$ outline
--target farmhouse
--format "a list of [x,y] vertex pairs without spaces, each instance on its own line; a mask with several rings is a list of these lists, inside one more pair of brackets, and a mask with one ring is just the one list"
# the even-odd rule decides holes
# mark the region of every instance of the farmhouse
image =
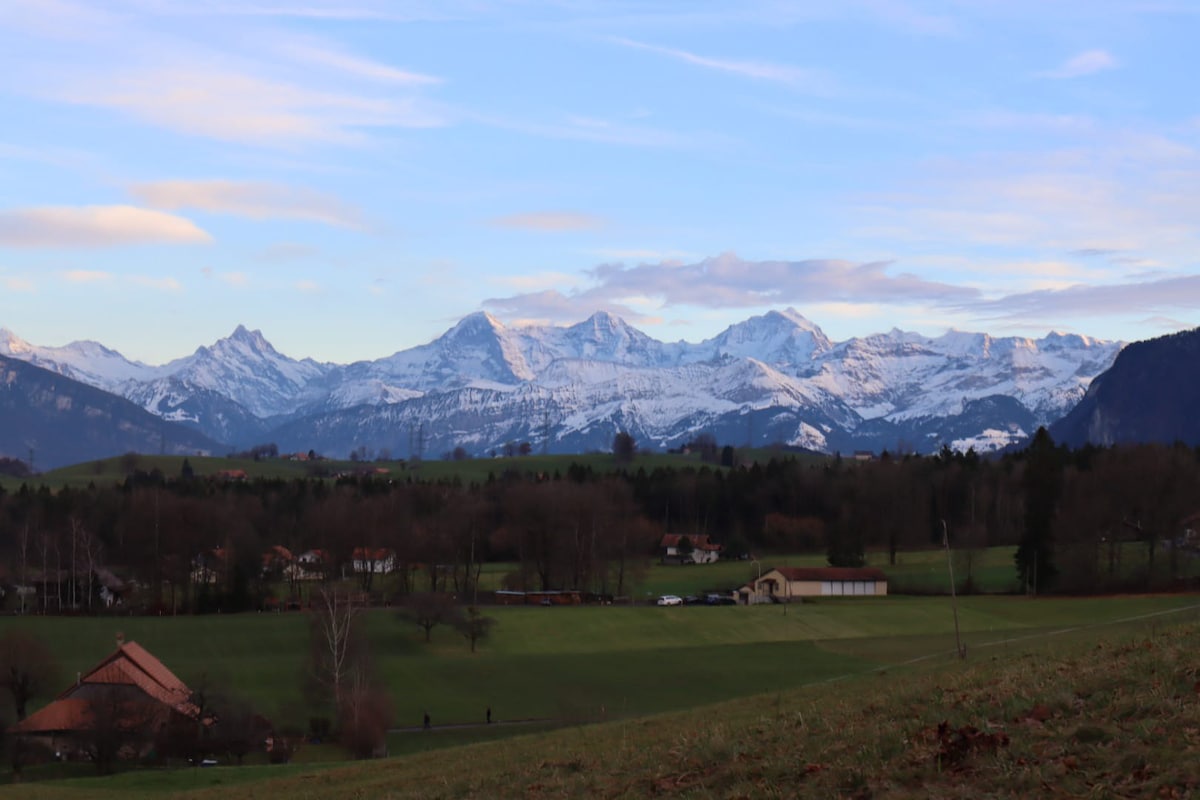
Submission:
[[331,561],[327,552],[320,549],[313,549],[304,552],[295,558],[293,562],[286,566],[283,571],[283,577],[290,581],[307,580],[319,580],[325,577],[326,570],[330,568]]
[[375,548],[355,547],[352,553],[352,564],[354,573],[386,574],[395,571],[396,561],[394,552],[387,548]]
[[786,601],[795,598],[819,596],[878,596],[887,594],[887,577],[879,568],[841,568],[779,567],[770,570],[738,590],[738,603],[749,604]]
[[679,534],[665,534],[660,543],[661,556],[663,564],[703,564],[717,562],[722,546],[711,542],[708,535],[700,535],[690,536]]
[[52,752],[83,756],[94,755],[94,748],[115,745],[126,751],[117,755],[137,756],[150,746],[155,735],[174,725],[195,725],[201,711],[191,700],[191,690],[155,657],[135,642],[126,642],[119,636],[116,650],[66,689],[52,702],[9,729],[11,733],[49,747]]

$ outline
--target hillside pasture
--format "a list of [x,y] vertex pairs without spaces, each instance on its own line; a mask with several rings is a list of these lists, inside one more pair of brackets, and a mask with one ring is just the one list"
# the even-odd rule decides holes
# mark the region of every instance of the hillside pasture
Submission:
[[[685,710],[635,719],[614,713],[608,722],[364,764],[185,770],[31,784],[0,790],[0,795],[45,800],[84,796],[102,798],[220,797],[230,799],[292,796],[341,800],[354,797],[715,796],[853,795],[886,797],[967,796],[1025,797],[1054,786],[1067,796],[1081,796],[1100,785],[1130,796],[1187,796],[1200,788],[1194,770],[1200,743],[1192,734],[1200,724],[1194,653],[1200,645],[1200,598],[1190,596],[1060,600],[978,597],[965,599],[961,616],[968,636],[977,638],[965,663],[953,658],[947,601],[919,598],[832,601],[783,609],[621,609],[613,630],[625,634],[634,656],[626,682],[690,683],[688,637],[708,612],[752,612],[740,626],[715,621],[704,627],[727,632],[729,653],[745,649],[737,637],[781,636],[815,650],[753,650],[725,665],[840,650],[859,664],[845,672],[708,705],[693,693]],[[609,609],[523,609],[502,619],[512,631],[527,631],[493,647],[474,660],[494,664],[531,646],[529,628],[546,630],[531,655],[594,654],[598,637],[620,647],[587,613]],[[444,665],[471,660],[441,644],[422,657]],[[664,647],[655,647],[652,636],[676,630]],[[659,663],[649,670],[636,653],[658,655]],[[583,627],[587,635],[561,637],[569,627]],[[801,671],[803,660],[779,662]]]
[[[345,459],[291,460],[287,457],[255,459],[218,456],[186,456],[197,478],[214,476],[223,471],[243,470],[249,479],[299,479],[381,470],[379,477],[428,481],[458,481],[465,485],[485,483],[490,477],[499,478],[508,473],[520,475],[564,475],[573,464],[591,469],[596,475],[626,470],[699,467],[704,465],[697,454],[637,453],[631,464],[619,464],[610,453],[471,458],[458,461],[452,460],[428,459],[415,463],[403,460],[355,461]],[[158,469],[168,479],[180,476],[185,456],[138,454],[134,456],[118,456],[54,469],[28,480],[0,476],[0,485],[7,491],[15,491],[23,483],[37,486],[83,488],[89,485],[106,486],[122,483],[133,470],[148,472]]]
[[[393,695],[398,727],[418,724],[427,710],[437,724],[479,722],[490,705],[499,719],[592,720],[650,714],[794,687],[953,649],[953,621],[948,597],[890,597],[833,599],[779,606],[739,607],[499,607],[486,609],[499,623],[475,655],[456,632],[439,626],[426,646],[419,630],[383,609],[365,612],[375,669]],[[0,619],[0,629],[23,625],[47,639],[68,676],[86,670],[111,651],[117,631],[147,647],[187,682],[230,687],[278,723],[304,727],[314,713],[305,703],[301,688],[309,646],[306,614],[294,612],[186,617],[33,617]],[[960,597],[960,625],[969,645],[1106,622],[1186,606],[1180,597],[1152,596],[1104,599],[1028,599],[1021,597]]]

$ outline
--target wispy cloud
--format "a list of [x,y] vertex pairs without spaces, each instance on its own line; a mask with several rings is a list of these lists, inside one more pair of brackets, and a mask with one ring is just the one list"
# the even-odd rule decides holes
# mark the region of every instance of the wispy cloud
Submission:
[[69,283],[80,284],[84,284],[101,283],[110,281],[114,278],[112,274],[104,271],[84,270],[71,270],[63,273],[63,279]]
[[65,247],[98,247],[158,243],[191,244],[211,242],[213,237],[187,219],[160,211],[128,206],[46,207],[0,211],[0,247],[56,248]]
[[1070,58],[1056,68],[1038,74],[1042,77],[1057,79],[1068,79],[1081,77],[1116,68],[1119,64],[1116,58],[1104,50],[1096,49],[1082,52]]
[[1169,139],[1122,134],[1099,137],[1084,146],[1042,152],[982,153],[975,157],[932,160],[924,164],[914,188],[872,197],[855,209],[858,236],[893,242],[935,242],[958,251],[986,246],[1099,254],[1103,251],[1124,251],[1159,260],[1173,256],[1191,259],[1200,245],[1200,233],[1194,223],[1200,204],[1200,153]]
[[557,121],[541,121],[524,118],[477,114],[469,114],[468,118],[483,125],[545,138],[647,148],[683,148],[694,147],[712,136],[692,132],[685,135],[666,129],[624,121],[591,116],[570,114]]
[[129,282],[140,287],[163,291],[177,292],[182,290],[182,285],[177,279],[170,277],[158,277],[135,275],[128,278]]
[[228,214],[256,219],[297,219],[344,227],[360,228],[363,224],[360,212],[335,197],[308,188],[275,183],[225,180],[171,180],[134,184],[128,189],[133,196],[150,207],[170,211],[193,209],[213,213]]
[[435,127],[444,123],[441,117],[423,108],[413,99],[390,99],[310,89],[302,85],[241,72],[182,64],[151,70],[128,71],[95,79],[78,76],[70,87],[57,92],[58,99],[76,104],[115,109],[144,122],[181,133],[224,141],[274,147],[323,143],[347,144],[364,141],[364,130],[381,127]]
[[484,301],[482,306],[517,325],[574,322],[599,310],[608,311],[631,323],[642,324],[657,322],[659,318],[640,313],[629,305],[613,302],[596,302],[593,298],[585,299],[579,295],[567,295],[555,290],[545,290],[502,298],[493,298]]
[[316,281],[308,279],[303,279],[298,281],[294,284],[294,288],[299,291],[305,293],[316,293],[322,291],[322,286]]
[[651,299],[663,307],[684,306],[719,309],[750,308],[793,303],[839,302],[856,304],[869,303],[964,303],[980,297],[978,289],[926,280],[910,273],[897,271],[887,262],[858,263],[831,259],[816,259],[801,261],[746,261],[731,253],[690,264],[643,264],[631,267],[620,264],[603,264],[586,272],[593,284],[568,295],[549,290],[486,300],[484,306],[510,316],[535,317],[556,313],[564,318],[604,307],[625,315],[631,306]]
[[760,61],[714,58],[697,54],[686,50],[656,45],[625,38],[614,38],[614,42],[626,47],[652,52],[694,65],[747,78],[787,84],[792,87],[824,92],[829,89],[829,78],[818,71],[794,66]]
[[299,62],[330,69],[357,78],[404,86],[427,86],[439,84],[443,80],[434,76],[405,70],[371,59],[355,55],[335,46],[316,40],[299,39],[282,43],[278,48],[279,52]]
[[18,276],[6,276],[0,279],[0,283],[7,291],[14,292],[32,292],[36,289],[34,282],[30,279]]
[[491,219],[491,224],[497,227],[524,230],[551,232],[561,232],[593,230],[604,226],[604,220],[597,216],[582,213],[548,211],[513,214]]
[[1012,320],[1044,320],[1064,316],[1150,314],[1186,309],[1191,311],[1200,306],[1200,275],[1190,275],[1156,280],[1095,285],[1080,284],[1058,289],[1050,289],[1018,293],[990,300],[973,303],[963,308],[979,315]]
[[[174,3],[167,0],[137,0],[109,5],[101,13],[65,0],[49,0],[62,8],[61,15],[20,9],[34,4],[18,0],[18,13],[6,15],[0,4],[0,30],[7,26],[24,31],[43,44],[35,57],[23,59],[19,91],[53,101],[110,110],[138,121],[186,135],[273,148],[293,148],[317,144],[362,142],[379,128],[421,128],[445,125],[445,118],[422,93],[440,82],[438,77],[383,62],[320,36],[287,33],[241,22],[218,41],[172,33],[162,17],[192,13],[209,25],[209,17],[220,14],[208,4]],[[55,26],[37,26],[31,20],[54,18]],[[64,36],[59,29],[80,30],[80,36]]]

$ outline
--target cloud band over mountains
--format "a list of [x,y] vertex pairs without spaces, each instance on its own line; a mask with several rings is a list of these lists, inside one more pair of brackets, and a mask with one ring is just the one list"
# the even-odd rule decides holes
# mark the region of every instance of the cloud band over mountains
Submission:
[[1100,285],[1077,285],[989,297],[975,286],[928,280],[900,270],[888,261],[859,263],[835,259],[813,259],[797,261],[747,261],[731,253],[689,264],[602,264],[585,272],[592,285],[570,293],[544,290],[487,299],[483,307],[506,318],[568,321],[601,308],[637,321],[651,318],[638,307],[671,308],[744,309],[799,304],[835,303],[849,306],[881,304],[922,306],[1014,321],[1055,316],[1083,316],[1091,314],[1136,313],[1147,314],[1200,306],[1200,276],[1173,276]]

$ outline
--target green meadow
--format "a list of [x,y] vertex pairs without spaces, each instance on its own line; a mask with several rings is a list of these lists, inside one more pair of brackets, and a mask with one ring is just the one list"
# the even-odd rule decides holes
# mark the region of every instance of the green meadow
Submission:
[[[1200,632],[1200,595],[1056,599],[976,596],[959,599],[959,623],[969,657],[958,662],[949,598],[911,597],[827,600],[788,606],[497,608],[495,635],[475,654],[447,631],[436,629],[430,646],[384,611],[370,611],[366,619],[378,669],[396,698],[398,728],[418,725],[424,709],[435,718],[433,732],[395,730],[389,737],[390,760],[350,766],[330,763],[342,756],[333,745],[303,748],[292,765],[132,771],[106,779],[88,777],[85,764],[63,777],[0,789],[0,797],[59,798],[274,797],[304,798],[558,796],[792,797],[802,780],[814,796],[848,795],[873,786],[878,796],[916,797],[938,785],[942,796],[968,796],[971,786],[988,785],[998,797],[1017,797],[1065,777],[1080,792],[1122,773],[1119,760],[1127,755],[1140,797],[1155,794],[1161,782],[1184,789],[1200,743],[1185,732],[1200,719],[1194,651]],[[202,671],[229,681],[265,708],[299,713],[298,677],[307,643],[303,615],[253,615],[167,619],[5,619],[2,625],[30,624],[52,642],[68,670],[85,669],[109,650],[117,625],[188,680]],[[950,770],[940,767],[936,730],[940,720],[1007,733],[1013,753],[989,750]],[[500,724],[475,726],[490,703]],[[1155,733],[1183,723],[1180,737]]]
[[[427,710],[437,725],[481,722],[489,705],[498,720],[592,721],[677,710],[863,672],[954,648],[954,625],[949,597],[852,598],[756,607],[498,607],[485,610],[498,621],[491,637],[472,655],[466,641],[448,628],[434,628],[431,644],[424,643],[422,633],[384,608],[364,612],[375,670],[394,698],[397,727],[417,725]],[[309,645],[307,622],[302,612],[182,617],[10,617],[0,620],[0,629],[23,625],[47,639],[62,662],[64,680],[91,667],[113,649],[117,632],[147,647],[186,681],[232,688],[279,724],[305,726],[314,712],[306,706],[301,688]],[[1060,599],[973,596],[958,599],[960,629],[969,646],[1110,622],[1182,607],[1187,601],[1175,596]]]
[[[262,478],[294,479],[379,470],[380,477],[428,481],[457,480],[466,485],[486,482],[490,475],[498,478],[508,472],[536,475],[564,474],[573,463],[586,467],[598,475],[622,470],[698,467],[702,466],[699,456],[661,453],[638,453],[629,465],[619,465],[610,452],[566,455],[540,455],[454,460],[429,459],[416,464],[398,460],[360,462],[342,459],[324,459],[317,461],[294,461],[284,458],[258,460],[217,456],[192,456],[187,459],[197,477],[211,476],[226,470],[243,470],[249,479]],[[185,457],[174,455],[139,455],[132,459],[122,456],[81,463],[48,471],[31,480],[0,476],[0,487],[13,492],[24,483],[59,488],[83,488],[91,484],[103,487],[122,483],[133,468],[148,472],[156,469],[169,478],[180,475]],[[805,455],[806,459],[821,459],[825,457]]]

